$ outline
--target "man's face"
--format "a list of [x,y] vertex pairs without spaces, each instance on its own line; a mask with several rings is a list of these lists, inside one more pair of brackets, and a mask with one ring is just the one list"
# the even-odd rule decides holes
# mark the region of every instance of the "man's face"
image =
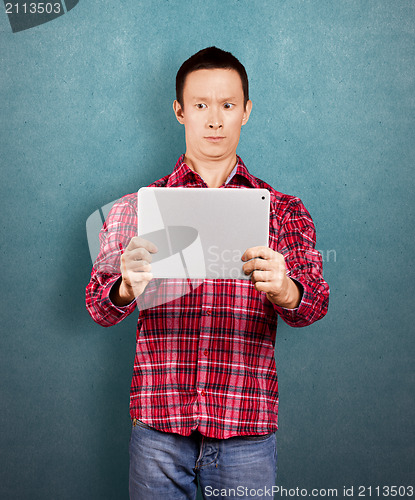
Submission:
[[203,69],[189,73],[186,78],[183,93],[183,107],[175,100],[173,105],[176,116],[179,122],[185,126],[186,148],[186,156],[193,160],[200,161],[219,160],[228,158],[236,154],[236,150],[239,140],[241,128],[248,120],[252,105],[250,100],[244,108],[244,95],[240,75],[233,69]]

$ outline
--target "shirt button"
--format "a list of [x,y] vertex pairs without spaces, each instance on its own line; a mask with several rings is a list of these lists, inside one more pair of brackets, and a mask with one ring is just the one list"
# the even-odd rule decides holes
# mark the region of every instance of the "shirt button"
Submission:
[[206,312],[207,315],[210,315],[211,313],[211,309],[207,309]]
[[206,348],[204,351],[204,355],[207,356],[208,356],[208,351]]
[[205,390],[202,390],[201,392],[201,396],[203,396],[203,398],[206,394]]

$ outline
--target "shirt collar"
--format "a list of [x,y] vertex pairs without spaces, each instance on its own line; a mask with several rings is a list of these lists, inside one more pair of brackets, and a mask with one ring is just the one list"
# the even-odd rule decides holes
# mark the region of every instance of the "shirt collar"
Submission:
[[[187,186],[191,187],[192,185],[195,187],[200,186],[205,183],[199,174],[191,169],[184,161],[184,153],[179,158],[173,171],[169,177],[165,187],[180,187]],[[251,175],[240,157],[237,154],[237,163],[225,182],[225,185],[232,186],[238,186],[243,185],[247,187],[256,188],[260,187],[257,179]]]

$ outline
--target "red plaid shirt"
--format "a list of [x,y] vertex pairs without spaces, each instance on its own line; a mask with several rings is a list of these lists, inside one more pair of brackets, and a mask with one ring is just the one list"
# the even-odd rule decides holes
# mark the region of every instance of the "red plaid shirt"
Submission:
[[[308,325],[324,316],[328,307],[329,288],[322,276],[322,259],[315,247],[315,231],[312,219],[300,199],[277,192],[272,187],[249,173],[239,156],[237,166],[222,188],[267,188],[270,192],[269,246],[284,255],[289,276],[301,284],[303,289],[301,302],[296,309],[290,310],[272,304],[264,293],[256,291],[250,280],[212,279],[199,280],[198,287],[186,280],[152,279],[142,296],[136,336],[136,351],[130,397],[130,415],[159,430],[187,435],[197,428],[205,436],[217,438],[268,433],[277,430],[278,387],[274,348],[278,315],[291,326],[300,327]],[[135,301],[124,307],[116,307],[109,298],[110,289],[120,276],[120,255],[132,237],[137,235],[137,193],[124,197],[114,205],[100,233],[100,253],[93,267],[91,278],[86,290],[86,304],[91,317],[102,326],[114,325],[133,312],[137,305]],[[171,174],[153,183],[152,186],[169,187],[208,187],[202,178],[185,164],[181,155]],[[157,296],[159,304],[151,308],[151,301]]]

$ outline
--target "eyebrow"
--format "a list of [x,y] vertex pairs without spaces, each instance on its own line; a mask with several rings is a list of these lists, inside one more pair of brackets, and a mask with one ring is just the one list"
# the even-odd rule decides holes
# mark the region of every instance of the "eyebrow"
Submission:
[[[237,98],[233,96],[231,97],[220,98],[217,100],[222,101],[232,101],[237,100]],[[207,97],[193,96],[193,100],[197,100],[206,101],[210,99],[210,98]]]

